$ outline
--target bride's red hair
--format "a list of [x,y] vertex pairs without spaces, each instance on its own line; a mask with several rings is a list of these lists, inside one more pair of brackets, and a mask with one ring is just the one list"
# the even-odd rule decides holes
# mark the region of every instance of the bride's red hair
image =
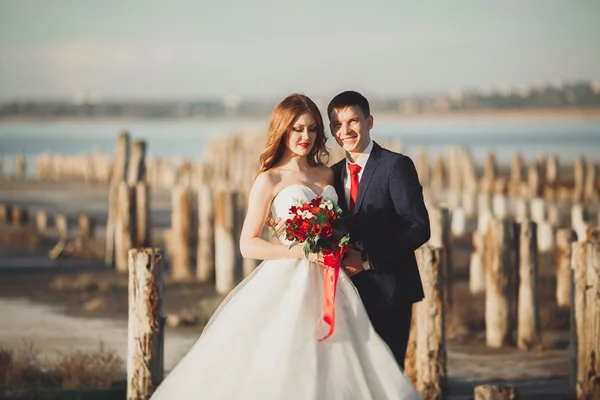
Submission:
[[297,118],[306,113],[311,114],[316,122],[316,137],[315,142],[311,150],[307,156],[307,160],[310,166],[323,165],[327,162],[329,156],[329,152],[325,144],[327,139],[324,132],[324,126],[322,116],[317,106],[311,99],[304,95],[293,93],[282,100],[275,106],[270,120],[268,137],[265,151],[260,156],[260,164],[259,173],[269,170],[279,161],[284,154],[286,149],[286,144],[284,138],[286,133]]

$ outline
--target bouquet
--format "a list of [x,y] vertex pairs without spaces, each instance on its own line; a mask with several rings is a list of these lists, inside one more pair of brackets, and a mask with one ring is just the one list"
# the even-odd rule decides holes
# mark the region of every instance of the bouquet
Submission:
[[318,196],[308,202],[290,207],[291,217],[286,220],[285,234],[287,239],[292,241],[290,248],[303,243],[304,253],[307,259],[310,253],[322,253],[324,257],[324,320],[329,326],[329,332],[320,341],[324,340],[333,334],[335,325],[335,298],[341,260],[344,254],[350,250],[349,235],[346,231],[341,208],[331,199]]
[[290,248],[303,243],[303,248],[306,259],[310,253],[317,253],[321,251],[325,254],[331,253],[341,248],[343,249],[347,247],[349,240],[349,234],[341,236],[340,232],[346,231],[341,208],[331,199],[318,196],[309,202],[292,206],[289,211],[292,217],[286,220],[286,239],[291,240]]

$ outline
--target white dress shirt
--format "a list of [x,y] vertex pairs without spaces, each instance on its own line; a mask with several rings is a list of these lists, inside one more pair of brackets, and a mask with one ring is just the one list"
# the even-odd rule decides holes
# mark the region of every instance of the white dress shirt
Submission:
[[[363,153],[357,158],[355,164],[361,165],[361,169],[358,174],[359,183],[364,171],[364,169],[368,160],[373,147],[373,141],[371,139],[369,143]],[[351,180],[347,178],[350,176],[348,165],[352,163],[346,156],[346,172],[344,180],[345,196],[347,206],[350,207],[350,198]]]

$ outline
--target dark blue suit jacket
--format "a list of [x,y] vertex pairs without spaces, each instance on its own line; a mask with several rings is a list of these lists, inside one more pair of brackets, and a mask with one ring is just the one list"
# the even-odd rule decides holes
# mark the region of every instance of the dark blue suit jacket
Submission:
[[[390,151],[374,143],[361,178],[352,226],[350,227],[351,241],[361,241],[374,269],[357,274],[352,279],[358,290],[368,311],[372,311],[381,307],[396,307],[409,305],[422,299],[424,295],[414,251],[429,240],[430,234],[429,216],[423,200],[422,187],[412,160],[407,156]],[[335,186],[341,208],[348,213],[344,192],[344,179],[346,172],[346,159],[342,160],[332,166],[335,177]]]

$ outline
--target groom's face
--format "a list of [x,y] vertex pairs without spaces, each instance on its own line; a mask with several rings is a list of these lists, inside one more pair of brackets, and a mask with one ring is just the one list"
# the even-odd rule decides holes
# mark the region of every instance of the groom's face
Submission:
[[333,110],[330,116],[330,129],[338,144],[347,152],[353,154],[359,154],[363,152],[369,144],[370,138],[370,130],[373,126],[373,120],[372,116],[365,116],[360,108],[356,106],[350,106]]

